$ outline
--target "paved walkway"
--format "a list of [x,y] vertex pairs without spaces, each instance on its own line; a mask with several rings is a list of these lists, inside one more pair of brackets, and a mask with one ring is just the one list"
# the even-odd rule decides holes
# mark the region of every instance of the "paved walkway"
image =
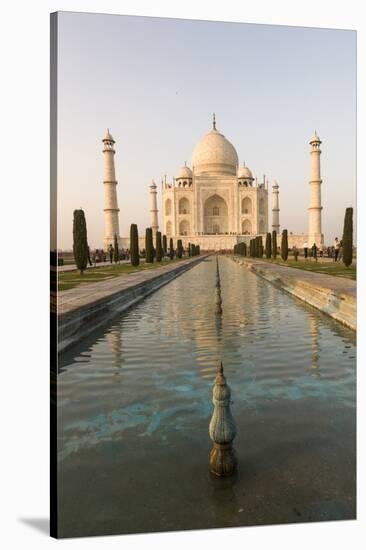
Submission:
[[167,264],[155,269],[144,270],[121,275],[112,279],[90,283],[81,284],[71,289],[58,292],[57,311],[59,315],[65,314],[87,305],[98,302],[103,299],[123,290],[136,286],[144,282],[158,277],[183,265],[197,261],[198,258],[203,258],[203,255],[198,257],[190,258],[176,262]]
[[357,286],[356,281],[344,278],[287,267],[268,262],[236,256],[234,260],[278,287],[322,311],[330,316],[346,325],[356,331],[356,294]]
[[244,259],[254,266],[256,266],[274,277],[279,274],[293,280],[302,280],[320,288],[325,288],[331,290],[337,294],[348,295],[356,297],[356,281],[349,279],[310,271],[302,270],[296,268],[288,267],[268,262],[263,262],[259,260],[250,259]]

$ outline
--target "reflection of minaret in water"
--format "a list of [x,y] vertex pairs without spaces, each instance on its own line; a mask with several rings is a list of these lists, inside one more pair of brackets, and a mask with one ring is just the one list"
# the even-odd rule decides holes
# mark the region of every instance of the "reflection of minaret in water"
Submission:
[[318,338],[319,334],[318,329],[318,320],[312,315],[310,315],[309,322],[309,333],[311,341],[311,348],[312,352],[311,361],[311,368],[316,370],[311,375],[315,377],[320,377],[319,366],[319,345]]
[[107,340],[110,346],[110,349],[113,356],[113,361],[112,359],[113,366],[117,368],[121,368],[123,360],[122,359],[122,332],[119,327],[114,327],[112,331],[107,335]]

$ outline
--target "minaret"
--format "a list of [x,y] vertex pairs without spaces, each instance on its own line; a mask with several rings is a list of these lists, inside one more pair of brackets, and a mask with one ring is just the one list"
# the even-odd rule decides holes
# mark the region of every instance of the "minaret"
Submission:
[[158,225],[158,218],[157,197],[157,187],[154,181],[153,180],[151,185],[150,185],[151,207],[150,211],[151,215],[151,226],[153,233],[153,238],[155,239],[159,226]]
[[276,231],[277,235],[281,234],[280,233],[280,225],[279,214],[280,210],[279,205],[279,186],[276,180],[272,186],[272,231]]
[[104,202],[105,224],[104,249],[106,250],[110,244],[114,245],[114,236],[117,235],[119,247],[121,246],[119,228],[119,212],[116,189],[117,183],[115,176],[114,157],[115,153],[114,146],[115,141],[114,140],[108,129],[103,141],[104,167]]
[[320,147],[321,141],[316,132],[310,142],[311,149],[310,151],[311,161],[310,190],[309,218],[308,237],[308,244],[310,248],[315,241],[317,246],[323,244],[324,239],[322,234],[321,219],[321,213],[322,209],[321,202],[321,186],[322,182],[320,174],[320,158],[321,152]]

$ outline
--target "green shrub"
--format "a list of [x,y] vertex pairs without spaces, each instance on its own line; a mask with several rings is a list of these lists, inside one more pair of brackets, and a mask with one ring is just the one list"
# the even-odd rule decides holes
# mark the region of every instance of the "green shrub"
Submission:
[[277,232],[274,230],[272,233],[272,255],[275,260],[276,258],[278,253],[277,248]]
[[138,229],[136,224],[131,224],[130,231],[130,259],[131,265],[136,266],[140,265],[139,264],[139,248],[138,233]]
[[288,257],[288,233],[286,229],[284,229],[282,233],[281,246],[281,256],[283,260],[283,261],[287,261]]
[[177,244],[177,258],[182,258],[183,252],[182,240],[180,239],[178,239]]
[[264,249],[263,245],[263,241],[262,236],[258,236],[258,256],[259,258],[263,258]]
[[174,257],[174,249],[173,240],[174,239],[170,238],[169,249],[169,256],[172,261]]
[[157,262],[161,262],[163,254],[161,232],[157,231],[156,236],[156,260]]
[[145,237],[145,241],[146,259],[146,263],[153,263],[154,259],[153,240],[152,228],[150,227],[146,228]]
[[344,221],[344,225],[342,241],[342,260],[346,267],[348,267],[352,264],[353,244],[353,207],[348,207],[350,208],[346,208]]
[[118,239],[116,233],[114,236],[114,241],[113,258],[115,263],[117,263],[119,260],[119,256]]
[[87,230],[85,217],[83,209],[74,210],[73,217],[73,252],[76,265],[82,276],[87,267],[88,255]]
[[271,258],[272,254],[272,242],[271,233],[268,232],[266,236],[266,243],[265,248],[266,258],[269,259]]

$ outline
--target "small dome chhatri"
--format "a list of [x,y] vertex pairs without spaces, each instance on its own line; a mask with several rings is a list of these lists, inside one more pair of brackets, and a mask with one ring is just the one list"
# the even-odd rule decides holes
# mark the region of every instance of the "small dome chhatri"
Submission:
[[315,143],[319,143],[320,145],[321,141],[316,131],[315,131],[313,136],[310,141],[310,144]]
[[102,141],[104,142],[105,141],[109,141],[115,143],[115,141],[113,137],[110,133],[109,128],[108,128],[105,136]]
[[238,172],[237,177],[241,179],[253,179],[253,176],[251,171],[246,165],[245,167],[245,163],[243,163],[243,166],[238,169]]
[[185,178],[187,179],[191,179],[192,177],[192,170],[185,164],[179,170],[176,176],[176,180]]
[[215,116],[213,122],[213,127],[197,144],[194,149],[192,157],[192,167],[196,175],[204,174],[208,172],[222,174],[236,175],[238,164],[238,155],[233,145],[217,130]]

